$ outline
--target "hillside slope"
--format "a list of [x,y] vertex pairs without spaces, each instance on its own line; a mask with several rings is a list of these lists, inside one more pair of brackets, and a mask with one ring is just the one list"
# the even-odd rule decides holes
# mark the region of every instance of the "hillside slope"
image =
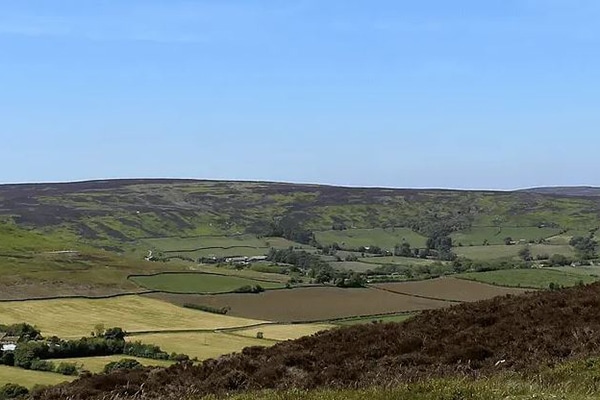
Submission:
[[118,250],[120,244],[146,237],[252,233],[261,234],[269,233],[274,224],[318,230],[330,229],[335,224],[342,224],[348,227],[367,228],[391,226],[406,227],[427,234],[432,226],[442,223],[452,230],[465,229],[473,225],[484,226],[553,226],[567,229],[584,230],[598,227],[600,223],[600,203],[594,198],[565,197],[528,192],[498,192],[340,187],[277,183],[176,180],[111,180],[71,183],[43,184],[0,185],[0,220],[11,220],[24,227],[34,228],[47,232],[58,231],[72,235],[96,246]]
[[274,388],[278,389],[303,388],[309,389],[326,387],[351,388],[393,384],[447,376],[471,376],[492,375],[500,371],[534,371],[538,368],[566,360],[600,355],[600,284],[559,291],[532,293],[520,296],[508,296],[425,313],[402,324],[378,324],[342,328],[279,344],[270,348],[253,347],[236,354],[205,362],[199,366],[175,366],[165,370],[150,369],[83,378],[73,383],[50,389],[40,394],[41,399],[56,399],[60,398],[85,399],[117,393],[123,398],[143,390],[145,398],[159,398],[164,395],[194,395]]

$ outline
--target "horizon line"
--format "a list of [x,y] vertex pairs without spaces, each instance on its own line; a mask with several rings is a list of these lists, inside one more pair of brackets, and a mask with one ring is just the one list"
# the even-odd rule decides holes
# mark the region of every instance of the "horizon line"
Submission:
[[513,192],[529,190],[542,189],[576,188],[595,189],[600,189],[600,186],[584,184],[564,185],[550,185],[521,187],[509,189],[491,188],[466,188],[425,186],[419,187],[406,187],[375,185],[359,185],[332,183],[296,181],[282,181],[258,179],[204,178],[176,177],[119,177],[117,178],[95,178],[75,180],[55,180],[4,182],[0,182],[0,186],[6,186],[45,185],[62,185],[92,183],[128,181],[160,181],[205,182],[221,182],[267,184],[301,185],[306,186],[336,187],[340,188],[359,189],[403,190],[446,191],[469,191],[492,192]]

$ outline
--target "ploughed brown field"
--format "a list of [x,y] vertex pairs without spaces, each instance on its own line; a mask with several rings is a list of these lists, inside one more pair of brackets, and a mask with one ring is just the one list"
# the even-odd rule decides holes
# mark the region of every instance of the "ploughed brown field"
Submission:
[[421,296],[445,300],[467,302],[483,300],[498,296],[510,294],[521,294],[531,290],[529,289],[507,288],[490,285],[477,282],[458,279],[449,277],[422,281],[389,283],[378,284],[372,286],[397,293],[406,294],[416,296]]
[[180,305],[186,303],[200,304],[219,308],[226,307],[231,307],[228,315],[264,320],[283,322],[327,320],[357,316],[416,311],[446,307],[454,303],[399,294],[373,288],[357,289],[350,289],[315,287],[268,291],[258,294],[191,295],[151,294],[147,296]]

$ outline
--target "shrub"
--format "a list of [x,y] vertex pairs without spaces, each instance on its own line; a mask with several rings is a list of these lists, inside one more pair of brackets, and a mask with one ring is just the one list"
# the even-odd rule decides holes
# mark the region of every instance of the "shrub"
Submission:
[[181,354],[173,353],[169,356],[169,360],[179,362],[185,362],[190,360],[190,358],[188,355],[184,354]]
[[38,359],[34,359],[31,363],[30,365],[30,369],[33,370],[50,372],[54,372],[55,368],[55,366],[52,362]]
[[264,292],[264,288],[262,286],[258,285],[252,285],[254,286],[248,285],[246,285],[232,291],[235,293],[259,293]]
[[15,357],[13,352],[8,351],[2,353],[2,357],[0,359],[0,363],[4,365],[10,366],[14,366],[15,362]]
[[159,346],[149,344],[145,344],[138,341],[126,343],[123,349],[123,354],[131,356],[154,359],[169,360],[169,354],[161,350]]
[[106,374],[119,370],[134,369],[141,369],[143,365],[134,359],[121,359],[121,360],[107,364],[104,368],[103,372]]
[[14,399],[21,398],[27,396],[29,392],[27,388],[16,384],[11,384],[9,383],[0,388],[0,399]]
[[56,368],[56,372],[67,376],[74,376],[78,374],[78,368],[76,364],[63,362],[59,364]]
[[230,309],[230,307],[226,307],[218,308],[213,307],[204,305],[189,303],[185,303],[184,302],[183,307],[191,309],[194,309],[202,311],[211,313],[224,315],[227,314]]
[[114,328],[107,329],[102,335],[102,337],[108,340],[124,340],[126,333],[123,329],[118,327],[114,327]]

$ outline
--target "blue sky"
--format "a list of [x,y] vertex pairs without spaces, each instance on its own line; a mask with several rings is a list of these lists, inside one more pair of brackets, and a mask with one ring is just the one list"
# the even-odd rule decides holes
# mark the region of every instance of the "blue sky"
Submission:
[[60,181],[128,177],[171,177],[270,180],[369,186],[475,188],[513,188],[543,185],[600,185],[600,23],[600,2],[593,0],[410,0],[203,1],[155,0],[55,1],[0,0],[0,182]]

